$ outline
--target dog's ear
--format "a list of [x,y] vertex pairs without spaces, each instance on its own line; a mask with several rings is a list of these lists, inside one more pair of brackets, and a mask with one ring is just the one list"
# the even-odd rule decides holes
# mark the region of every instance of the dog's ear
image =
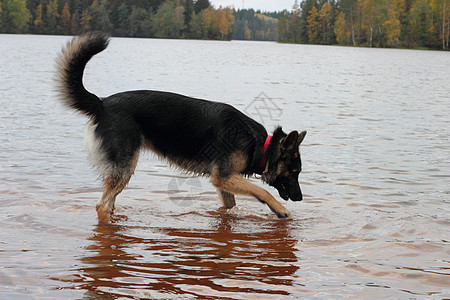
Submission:
[[299,147],[300,143],[301,144],[307,133],[306,131],[301,131],[303,132],[299,133],[297,140],[296,148]]
[[281,145],[280,148],[282,152],[289,150],[295,149],[297,147],[297,143],[299,136],[297,131],[292,131],[281,141]]

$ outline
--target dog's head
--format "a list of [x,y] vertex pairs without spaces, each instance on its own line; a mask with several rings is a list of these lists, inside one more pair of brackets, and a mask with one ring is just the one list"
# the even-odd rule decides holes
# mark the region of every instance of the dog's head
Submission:
[[277,189],[281,198],[285,200],[300,201],[303,199],[302,193],[299,185],[298,178],[302,168],[299,146],[303,140],[306,134],[306,130],[299,133],[297,131],[293,131],[286,135],[286,134],[282,132],[281,128],[277,128],[274,133],[269,147],[267,151],[267,158],[265,161],[265,169],[261,178],[270,185]]

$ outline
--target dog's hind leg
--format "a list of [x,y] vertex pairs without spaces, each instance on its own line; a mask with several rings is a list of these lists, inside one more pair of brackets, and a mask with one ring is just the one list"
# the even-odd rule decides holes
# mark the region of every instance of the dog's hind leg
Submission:
[[115,200],[118,194],[125,188],[134,172],[136,167],[139,155],[139,150],[136,150],[132,158],[125,167],[116,168],[112,167],[112,173],[105,177],[104,182],[104,190],[101,199],[97,203],[96,208],[99,221],[109,223],[110,221],[111,215],[114,209]]
[[106,119],[96,125],[93,121],[88,123],[85,133],[85,145],[93,164],[99,172],[104,184],[104,189],[103,194],[96,206],[99,221],[104,222],[109,222],[111,214],[114,208],[115,198],[125,187],[129,181],[136,167],[139,155],[139,151],[142,145],[142,137],[140,133],[138,125],[130,119],[122,117],[119,123],[116,118]]
[[214,186],[229,193],[234,194],[238,194],[243,195],[252,196],[256,198],[261,202],[267,204],[272,211],[280,218],[287,218],[291,216],[290,212],[272,196],[269,192],[262,188],[258,186],[251,183],[238,174],[231,175],[226,178],[221,178],[217,171],[212,174],[211,181]]
[[219,188],[217,189],[219,197],[223,204],[225,208],[230,209],[234,207],[236,205],[235,200],[234,194],[228,192]]

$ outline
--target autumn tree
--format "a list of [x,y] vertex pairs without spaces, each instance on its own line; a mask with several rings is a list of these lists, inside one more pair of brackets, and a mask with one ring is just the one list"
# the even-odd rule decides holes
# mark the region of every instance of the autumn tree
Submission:
[[50,30],[57,31],[57,21],[59,17],[58,8],[58,4],[57,0],[51,0],[47,3],[46,10],[46,15],[47,25]]
[[409,22],[415,46],[421,46],[428,45],[430,41],[430,30],[432,27],[431,8],[427,0],[413,0],[409,16]]
[[318,43],[319,38],[318,37],[320,28],[319,27],[319,13],[316,7],[314,5],[311,10],[309,12],[307,19],[307,31],[308,35],[309,43],[313,44]]
[[243,32],[245,41],[246,40],[249,40],[251,37],[251,31],[248,26],[248,22],[246,19],[244,22]]
[[231,32],[232,25],[234,22],[234,17],[231,9],[227,8],[223,9],[221,5],[216,13],[217,22],[220,35],[221,35],[221,39],[229,38],[228,37],[228,36]]
[[351,32],[349,32],[346,20],[346,17],[344,12],[340,12],[337,17],[335,23],[334,30],[335,36],[336,34],[336,39],[339,44],[348,44],[349,42],[349,38],[351,34]]
[[375,9],[374,8],[375,1],[373,0],[358,0],[358,6],[363,16],[361,19],[361,28],[366,38],[368,46],[371,47],[373,46],[373,40],[375,24],[374,13]]
[[66,2],[63,7],[63,9],[61,15],[61,22],[63,30],[63,33],[68,34],[66,33],[70,33],[71,18],[71,14],[70,12],[68,3]]
[[322,7],[320,11],[319,19],[320,27],[320,34],[322,37],[322,43],[325,44],[330,44],[334,38],[334,35],[332,29],[333,23],[332,25],[333,8],[330,2],[325,2]]
[[83,10],[80,21],[81,29],[82,32],[86,32],[90,30],[91,28],[91,20],[92,18],[90,14],[88,9],[86,8],[87,9]]
[[79,29],[79,25],[80,21],[79,15],[77,11],[75,11],[72,15],[70,25],[70,32],[73,36],[74,35],[78,34]]
[[346,22],[349,26],[350,33],[351,37],[351,42],[353,46],[357,46],[356,45],[355,26],[357,13],[356,11],[357,5],[357,0],[341,0],[339,3],[342,10],[345,14]]
[[210,7],[206,9],[204,9],[201,13],[202,24],[203,30],[204,35],[205,33],[205,38],[213,39],[217,34],[219,31],[218,29],[218,25],[216,15],[214,8]]
[[400,19],[404,12],[405,6],[405,0],[390,0],[387,5],[387,20],[383,24],[386,33],[387,39],[387,45],[391,47],[397,47],[400,43],[401,26]]
[[[450,0],[430,0],[430,4],[431,10],[433,17],[433,26],[432,28],[434,32],[433,40],[439,40],[439,44],[442,49],[448,49],[448,40],[450,32],[450,26],[449,22],[450,12]],[[436,42],[436,48],[438,43]]]
[[36,6],[35,11],[35,18],[33,22],[35,29],[39,32],[42,26],[43,26],[42,13],[42,4],[40,4]]

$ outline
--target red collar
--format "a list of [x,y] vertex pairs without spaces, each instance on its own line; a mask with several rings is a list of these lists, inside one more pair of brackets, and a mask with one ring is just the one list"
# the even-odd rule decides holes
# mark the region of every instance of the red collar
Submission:
[[263,149],[259,162],[259,167],[264,167],[264,163],[265,153],[270,143],[272,136],[268,135],[265,141],[265,143],[263,147]]

